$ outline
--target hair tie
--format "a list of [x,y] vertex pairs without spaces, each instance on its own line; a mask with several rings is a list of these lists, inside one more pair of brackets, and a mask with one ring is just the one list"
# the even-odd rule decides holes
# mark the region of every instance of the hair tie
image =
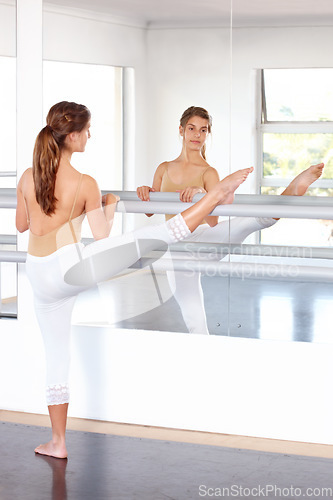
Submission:
[[45,128],[48,128],[52,133],[53,131],[53,129],[52,128],[48,123]]

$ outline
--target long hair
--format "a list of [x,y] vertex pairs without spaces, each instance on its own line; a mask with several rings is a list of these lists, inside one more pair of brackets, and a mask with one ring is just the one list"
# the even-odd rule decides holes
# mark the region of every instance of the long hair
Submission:
[[[212,123],[212,118],[209,114],[207,110],[201,107],[192,106],[187,109],[184,112],[181,117],[180,122],[181,127],[185,130],[186,125],[188,122],[190,118],[197,116],[204,119],[208,121],[208,132],[211,133]],[[205,143],[201,149],[201,154],[206,161],[206,146]]]
[[33,165],[32,169],[36,200],[43,212],[47,215],[52,215],[55,211],[57,200],[54,194],[55,190],[56,175],[58,171],[62,149],[63,149],[66,136],[73,132],[81,132],[90,120],[91,114],[86,106],[72,102],[63,101],[52,106],[48,113],[46,120],[47,124],[40,132],[36,138],[33,155]]

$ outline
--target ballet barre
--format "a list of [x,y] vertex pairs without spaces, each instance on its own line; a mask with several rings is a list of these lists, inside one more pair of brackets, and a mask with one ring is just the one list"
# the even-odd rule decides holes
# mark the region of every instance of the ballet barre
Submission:
[[[333,267],[325,266],[289,265],[291,264],[273,263],[227,262],[192,259],[178,259],[173,256],[169,257],[162,257],[156,261],[156,254],[153,253],[129,267],[132,269],[139,269],[152,265],[155,272],[163,272],[170,270],[181,271],[187,273],[195,273],[199,272],[210,277],[228,277],[242,279],[268,279],[291,280],[307,281],[333,282]],[[26,259],[26,252],[20,251],[0,251],[0,262],[5,262],[24,263]]]
[[1,250],[0,253],[0,262],[6,262],[21,263],[25,263],[27,255],[27,252],[21,251],[11,251]]
[[16,245],[17,243],[17,237],[16,235],[12,235],[0,234],[0,244],[12,245]]
[[206,254],[212,254],[212,256],[219,256],[222,258],[228,254],[246,256],[281,257],[298,258],[329,259],[333,259],[333,248],[329,247],[310,247],[274,245],[244,244],[213,243],[197,242],[186,242],[186,240],[168,246],[171,251],[180,252],[186,252],[199,257],[201,253]]
[[[220,205],[211,212],[212,215],[225,216],[264,217],[289,218],[316,219],[322,219],[333,220],[333,198],[325,197],[261,195],[246,195],[236,194],[234,203],[226,205]],[[120,197],[116,211],[122,213],[136,213],[175,214],[183,211],[194,204],[179,202],[179,193],[150,193],[151,202],[144,202],[139,199],[135,191],[114,191],[112,192]],[[15,189],[2,189],[0,191],[0,208],[16,208],[16,194]],[[205,195],[199,194],[194,197],[194,201],[201,199]],[[107,194],[103,190],[102,194]]]
[[[247,256],[281,257],[298,258],[329,259],[333,259],[333,247],[311,247],[255,244],[236,244],[220,243],[190,242],[185,240],[177,243],[169,245],[169,249],[173,252],[191,253],[194,258],[200,257],[200,253],[207,254],[211,254],[215,256],[220,256],[221,260],[227,254]],[[0,235],[0,245],[17,245],[17,235],[6,235]],[[86,245],[93,242],[94,238],[82,238],[82,243]]]
[[[236,194],[234,202],[228,205],[221,205],[215,208],[210,215],[225,216],[269,217],[315,219],[333,219],[333,199],[326,197],[308,197],[268,195],[246,195]],[[150,192],[150,201],[144,202],[139,199],[135,191],[114,191],[114,194],[119,196],[120,200],[117,205],[117,212],[126,213],[136,213],[175,214],[183,211],[194,204],[179,202],[179,193],[172,193]],[[199,201],[205,194],[198,194],[193,198],[194,202]]]
[[234,262],[209,262],[200,260],[166,259],[161,258],[152,265],[155,272],[171,270],[180,271],[190,274],[199,272],[210,277],[226,277],[242,279],[268,279],[289,280],[318,282],[325,282],[329,283],[333,282],[333,267],[321,266],[292,265],[279,263],[274,264]]

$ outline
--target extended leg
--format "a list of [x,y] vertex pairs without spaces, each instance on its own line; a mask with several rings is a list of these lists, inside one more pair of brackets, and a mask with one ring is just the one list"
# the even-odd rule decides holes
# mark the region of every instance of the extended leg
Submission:
[[[324,162],[319,164],[310,166],[310,167],[299,174],[293,180],[281,194],[281,195],[294,196],[303,196],[306,192],[310,185],[314,183],[321,175],[324,167]],[[278,218],[274,220],[279,220]]]
[[310,166],[310,167],[299,174],[293,180],[283,192],[282,195],[301,196],[305,194],[310,185],[314,183],[321,175],[324,167],[324,162],[319,164]]
[[209,335],[209,331],[207,325],[203,293],[201,285],[201,273],[193,272],[171,271],[166,272],[170,287],[174,292],[174,296],[178,303],[185,323],[189,332],[195,334],[204,334]]
[[232,203],[235,189],[244,181],[253,168],[241,170],[232,174],[219,183],[197,203],[166,223],[154,226],[148,226],[122,236],[106,238],[93,243],[84,248],[81,256],[75,264],[71,264],[64,272],[64,282],[70,285],[86,287],[92,286],[99,282],[107,280],[136,262],[144,253],[164,246],[181,240],[189,236],[190,232],[194,231],[204,218],[219,204]]

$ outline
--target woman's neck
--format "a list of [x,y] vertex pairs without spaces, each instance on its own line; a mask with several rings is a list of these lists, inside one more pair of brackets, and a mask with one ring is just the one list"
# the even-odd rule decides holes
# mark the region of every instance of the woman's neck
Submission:
[[190,164],[198,164],[206,162],[202,156],[200,151],[192,151],[187,149],[183,147],[182,151],[179,157],[179,159],[185,163]]
[[63,150],[61,153],[60,160],[60,165],[58,166],[66,167],[71,166],[71,160],[72,154],[71,152],[67,150]]

